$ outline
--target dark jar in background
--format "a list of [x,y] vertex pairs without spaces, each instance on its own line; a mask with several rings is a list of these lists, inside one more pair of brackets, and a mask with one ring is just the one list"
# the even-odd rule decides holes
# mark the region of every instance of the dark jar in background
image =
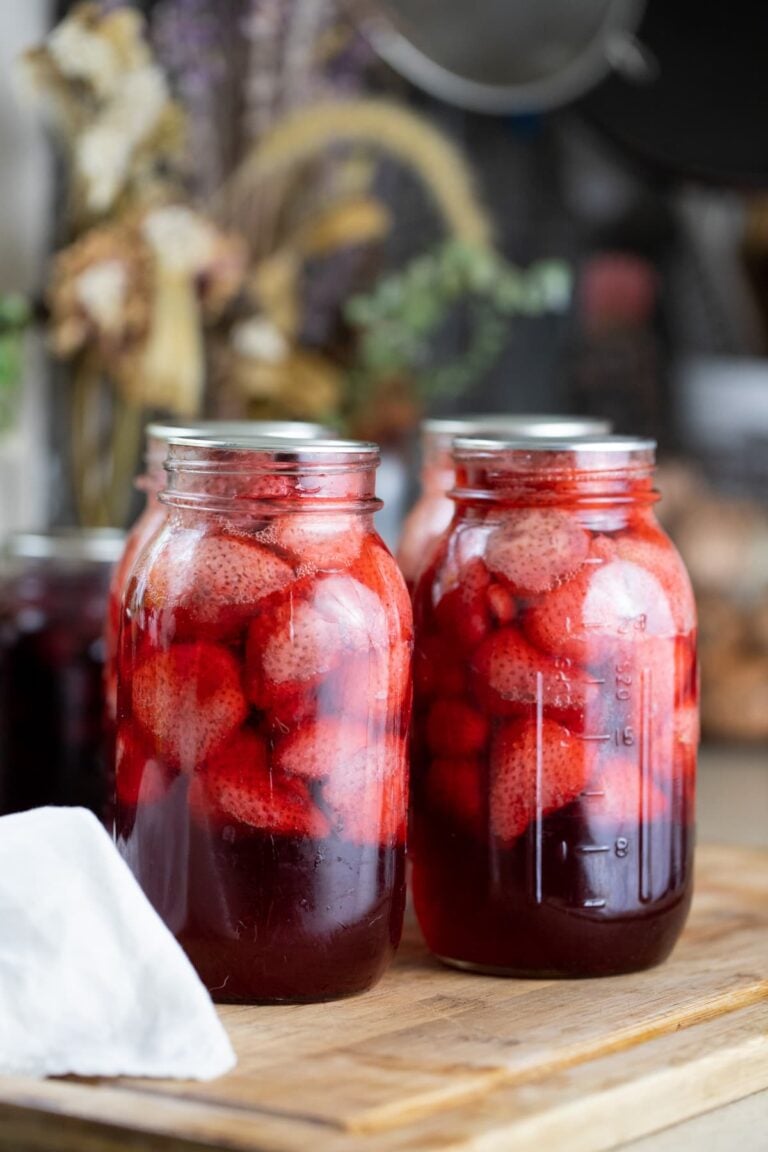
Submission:
[[0,560],[0,813],[5,814],[46,805],[83,805],[106,822],[111,802],[111,782],[105,747],[103,681],[104,652],[103,631],[112,566],[122,553],[124,535],[113,530],[64,530],[48,534],[17,534],[9,537]]
[[230,1001],[308,1001],[334,998],[366,990],[382,975],[400,939],[405,898],[404,854],[407,805],[407,738],[411,699],[412,614],[407,590],[394,560],[374,530],[376,447],[356,442],[209,440],[171,439],[168,458],[167,523],[139,558],[124,597],[118,670],[116,773],[118,847],[159,913],[177,937],[215,998]]
[[691,898],[695,775],[698,727],[694,601],[682,561],[654,518],[654,442],[610,437],[548,442],[456,440],[456,517],[415,591],[415,700],[412,754],[412,845],[414,906],[428,945],[440,958],[462,967],[519,975],[604,975],[642,969],[665,959],[683,928]]

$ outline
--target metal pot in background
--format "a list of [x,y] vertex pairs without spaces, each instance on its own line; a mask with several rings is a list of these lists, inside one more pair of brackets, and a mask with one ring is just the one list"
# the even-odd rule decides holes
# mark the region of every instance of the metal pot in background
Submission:
[[646,0],[477,0],[469,6],[465,0],[349,0],[350,11],[380,57],[417,87],[446,102],[473,111],[498,114],[525,113],[548,110],[573,101],[595,87],[614,70],[638,81],[647,78],[653,72],[653,61],[634,37],[645,11]]

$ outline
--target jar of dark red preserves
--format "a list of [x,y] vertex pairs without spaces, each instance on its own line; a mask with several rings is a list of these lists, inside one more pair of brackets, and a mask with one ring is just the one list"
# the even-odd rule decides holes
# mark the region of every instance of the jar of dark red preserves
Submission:
[[404,907],[404,844],[407,802],[406,740],[410,714],[412,626],[409,598],[397,566],[373,528],[377,448],[363,443],[176,439],[169,446],[166,525],[138,560],[124,597],[118,670],[117,773],[117,843],[151,900],[181,942],[214,997],[236,1001],[318,1000],[346,995],[369,988],[381,976],[399,941]]
[[413,882],[416,913],[431,950],[452,964],[488,972],[542,975],[598,975],[631,971],[658,963],[668,955],[682,929],[690,903],[698,719],[694,600],[682,561],[654,518],[654,442],[610,437],[548,442],[458,440],[454,449],[456,517],[416,590],[415,713],[413,751]]

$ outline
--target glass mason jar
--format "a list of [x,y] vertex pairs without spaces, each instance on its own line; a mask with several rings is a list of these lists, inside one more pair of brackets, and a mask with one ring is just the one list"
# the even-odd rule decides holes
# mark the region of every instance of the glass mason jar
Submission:
[[109,530],[66,530],[44,534],[17,534],[10,537],[4,549],[0,577],[0,815],[50,804],[86,806],[106,821],[111,794],[103,738],[103,625],[111,569],[123,549],[123,534]]
[[455,478],[451,447],[456,437],[481,435],[528,438],[567,437],[610,433],[612,424],[606,420],[566,416],[492,414],[480,415],[475,414],[462,417],[429,419],[421,423],[421,447],[422,451],[421,494],[404,522],[397,553],[398,562],[411,592],[420,571],[428,560],[439,538],[450,524],[455,507],[448,494],[453,487]]
[[158,423],[150,423],[146,429],[145,472],[136,479],[136,488],[146,495],[146,503],[126,538],[123,553],[114,569],[109,591],[109,601],[105,627],[105,691],[108,729],[113,733],[116,713],[118,634],[122,599],[136,559],[166,520],[166,509],[158,497],[165,484],[164,463],[167,455],[169,438],[173,436],[277,436],[303,440],[331,436],[333,432],[319,424],[290,421],[219,421],[211,420],[184,427]]
[[400,939],[404,904],[404,847],[407,801],[406,739],[410,717],[412,620],[409,598],[396,563],[374,530],[376,445],[337,441],[206,441],[180,438],[169,442],[168,488],[160,497],[169,510],[168,522],[138,559],[124,599],[119,659],[116,776],[118,846],[158,911],[181,942],[213,996],[224,1001],[312,1001],[348,995],[369,988],[382,975]]
[[654,518],[654,442],[615,437],[569,441],[456,441],[456,517],[415,594],[414,731],[412,750],[412,850],[415,911],[431,951],[452,964],[491,973],[558,976],[603,975],[642,969],[666,958],[684,925],[690,902],[698,719],[694,600],[682,561]]

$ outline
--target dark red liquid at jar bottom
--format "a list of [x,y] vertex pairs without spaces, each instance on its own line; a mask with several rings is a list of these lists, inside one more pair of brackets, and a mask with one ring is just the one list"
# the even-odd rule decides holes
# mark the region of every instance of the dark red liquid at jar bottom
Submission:
[[[542,820],[540,849],[534,827],[507,850],[490,849],[437,819],[427,840],[416,846],[420,864],[414,871],[414,899],[419,921],[430,951],[447,962],[505,974],[545,976],[600,976],[634,971],[660,963],[669,955],[685,922],[691,901],[690,871],[693,851],[693,828],[665,821],[650,825],[645,831],[646,875],[635,858],[624,868],[615,853],[624,851],[624,840],[612,826],[591,825],[580,816],[578,803]],[[653,894],[653,907],[643,912],[640,893],[644,883]],[[569,847],[575,843],[608,850],[582,853]],[[452,893],[448,907],[444,893]]]
[[[333,836],[318,840],[228,828],[211,830],[185,819],[181,797],[181,820],[174,821],[173,810],[180,802],[170,794],[156,811],[123,812],[118,834],[123,853],[155,908],[174,932],[217,1002],[321,1001],[360,993],[379,981],[400,942],[404,904],[404,851],[371,844],[352,844]],[[168,838],[178,837],[176,852],[169,852]],[[182,792],[186,781],[179,779],[175,787]]]

